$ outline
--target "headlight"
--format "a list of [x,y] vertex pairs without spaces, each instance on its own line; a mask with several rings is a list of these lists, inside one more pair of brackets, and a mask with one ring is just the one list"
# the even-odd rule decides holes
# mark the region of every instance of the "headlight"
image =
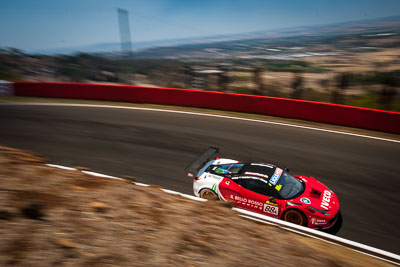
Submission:
[[326,216],[327,216],[331,215],[325,210],[318,209],[311,206],[308,206],[309,209],[316,211]]

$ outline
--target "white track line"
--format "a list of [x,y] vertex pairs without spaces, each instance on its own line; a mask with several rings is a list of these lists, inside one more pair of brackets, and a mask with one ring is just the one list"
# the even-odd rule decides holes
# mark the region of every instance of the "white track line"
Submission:
[[271,225],[274,226],[278,226],[274,223],[270,222],[255,218],[250,216],[239,214],[237,215],[240,217],[244,217],[242,218],[248,219],[259,222],[265,224]]
[[[343,245],[333,242],[327,240],[316,236],[292,229],[291,228],[283,227],[279,225],[266,221],[249,216],[238,214],[240,217],[265,224],[267,224],[280,227],[282,229],[301,235],[320,240],[324,242],[339,246],[343,246]],[[371,257],[376,258],[380,260],[388,262],[395,265],[400,265],[400,263],[395,262],[375,255],[370,254],[366,252],[360,251],[356,249],[350,247],[346,247],[346,248]],[[372,247],[371,247],[369,248],[374,248]]]
[[185,194],[175,191],[167,189],[160,189],[163,191],[170,194],[179,195],[179,196],[193,200],[205,202],[208,200],[204,199],[194,196]]
[[45,164],[48,166],[61,169],[68,170],[75,170],[73,171],[77,170],[77,169],[69,167],[59,165],[51,164]]
[[199,201],[204,202],[208,202],[206,201],[208,200],[204,199],[198,197],[185,194],[180,194],[180,196],[188,199]]
[[150,185],[142,183],[134,182],[132,183],[138,186],[147,187],[151,186]]
[[[333,242],[329,240],[332,240],[365,250],[400,261],[400,256],[393,253],[389,252],[369,246],[349,240],[317,231],[316,230],[300,226],[280,220],[263,215],[238,208],[232,208],[233,211],[239,212],[238,216],[248,219],[266,224],[274,225],[286,230],[289,231],[307,236],[337,245],[342,245]],[[167,193],[180,196],[186,198],[197,201],[207,201],[207,200],[175,191],[167,189],[160,189]],[[124,180],[124,179],[112,176],[90,171],[81,171],[81,172],[98,177],[110,179],[115,179]],[[400,265],[399,263],[383,258],[352,248],[351,249],[358,252],[393,264]],[[79,171],[78,169],[59,165],[51,164],[45,164],[48,166],[61,169],[75,171]],[[133,184],[141,186],[147,187],[151,185],[141,183],[133,182]],[[328,240],[323,238],[327,238]]]
[[120,180],[124,180],[124,179],[116,177],[103,174],[90,171],[83,171],[85,170],[81,171],[81,172],[94,176],[105,178],[116,179]]
[[[320,239],[323,238],[328,240],[331,242],[337,242],[340,244],[345,244],[353,247],[354,250],[359,251],[354,248],[356,248],[383,256],[387,257],[400,262],[400,255],[399,255],[386,251],[346,239],[309,228],[297,225],[284,221],[260,214],[246,210],[238,208],[233,208],[231,209],[240,213],[247,215],[251,217],[275,223],[282,229],[291,228],[289,229],[295,230],[315,236]],[[394,262],[390,260],[383,258],[377,256],[369,253],[363,252],[363,253],[395,264],[400,265],[400,263]]]
[[119,106],[106,105],[84,104],[80,104],[46,103],[27,103],[9,102],[7,103],[0,103],[0,105],[26,105],[49,106],[60,106],[83,107],[110,108],[119,109],[127,109],[136,110],[151,111],[173,113],[184,114],[200,116],[212,117],[228,119],[245,121],[276,125],[292,127],[305,129],[325,132],[346,135],[352,136],[372,139],[397,143],[400,143],[400,141],[398,140],[377,137],[359,134],[345,132],[312,127],[293,124],[277,122],[262,120],[245,118],[223,115],[210,114],[197,112],[193,112],[172,110],[161,109],[151,108],[133,107]]

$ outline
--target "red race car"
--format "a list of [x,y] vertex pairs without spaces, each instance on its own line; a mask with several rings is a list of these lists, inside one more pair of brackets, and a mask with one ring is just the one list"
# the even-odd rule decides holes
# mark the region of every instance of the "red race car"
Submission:
[[199,197],[209,199],[232,201],[238,207],[307,227],[322,230],[327,233],[336,234],[342,225],[342,218],[339,208],[339,202],[335,193],[323,184],[314,178],[289,174],[287,169],[282,169],[274,165],[266,163],[260,163],[242,162],[230,159],[212,157],[219,152],[217,148],[210,147],[198,158],[185,168],[187,175],[194,178],[193,186],[194,194]]

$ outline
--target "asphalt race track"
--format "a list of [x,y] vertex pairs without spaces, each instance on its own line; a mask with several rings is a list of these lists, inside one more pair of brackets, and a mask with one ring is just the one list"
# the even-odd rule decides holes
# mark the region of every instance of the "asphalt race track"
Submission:
[[338,236],[396,253],[400,255],[400,179],[400,143],[379,140],[286,126],[213,117],[155,111],[90,107],[10,105],[0,105],[0,145],[31,150],[47,158],[48,162],[68,166],[85,166],[96,172],[117,176],[133,176],[140,182],[157,185],[184,193],[192,194],[192,180],[183,173],[184,167],[208,146],[220,147],[221,156],[244,160],[270,162],[282,167],[289,167],[292,174],[301,174],[315,177],[330,187],[338,195],[344,222]]

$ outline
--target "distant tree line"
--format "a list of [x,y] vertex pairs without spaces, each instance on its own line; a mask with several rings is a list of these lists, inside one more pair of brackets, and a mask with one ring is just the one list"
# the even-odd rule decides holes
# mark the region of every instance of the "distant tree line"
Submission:
[[[235,79],[231,75],[242,63],[232,60],[229,64],[216,63],[211,60],[207,63],[203,62],[184,62],[176,60],[156,59],[126,59],[111,56],[107,57],[99,55],[80,53],[73,55],[28,55],[17,49],[0,49],[0,79],[6,80],[43,79],[58,81],[87,82],[99,82],[127,84],[135,84],[135,77],[142,74],[152,85],[165,87],[186,88],[195,88],[205,90],[213,90],[261,95],[287,97],[295,99],[314,100],[321,101],[310,96],[310,88],[306,88],[305,72],[323,71],[302,61],[284,62],[277,61],[265,62],[253,62],[253,66],[247,61],[245,66],[250,76],[239,77],[246,83],[251,83],[254,89],[244,88],[234,88],[232,85]],[[379,71],[363,73],[352,73],[348,72],[338,73],[329,79],[321,80],[319,87],[324,88],[325,96],[324,101],[340,104],[353,104],[389,110],[400,110],[399,99],[397,90],[400,85],[400,70],[392,71]],[[272,71],[286,71],[294,73],[289,86],[290,94],[278,93],[282,89],[263,80],[263,72]],[[365,89],[365,97],[370,97],[362,103],[358,100],[353,103],[346,92],[354,86]],[[195,67],[214,69],[210,74],[200,71]]]

